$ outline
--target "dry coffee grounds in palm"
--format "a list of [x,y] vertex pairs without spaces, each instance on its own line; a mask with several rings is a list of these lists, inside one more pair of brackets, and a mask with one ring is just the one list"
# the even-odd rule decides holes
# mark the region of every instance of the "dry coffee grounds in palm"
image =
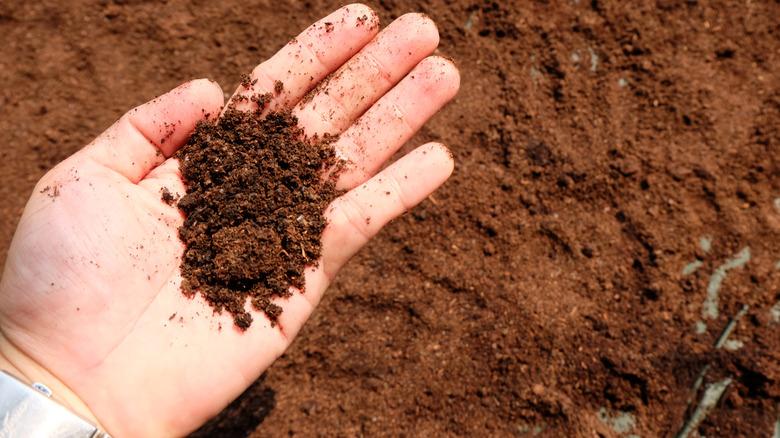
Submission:
[[[338,166],[331,137],[307,138],[290,112],[273,112],[261,118],[260,111],[244,112],[229,108],[218,122],[200,122],[187,143],[177,154],[187,191],[177,205],[187,216],[178,233],[186,246],[181,266],[183,293],[189,296],[200,293],[217,312],[226,311],[232,314],[236,326],[244,330],[252,324],[252,316],[244,309],[248,300],[255,309],[263,311],[274,324],[282,310],[271,299],[290,296],[290,286],[304,290],[304,267],[315,264],[321,254],[320,238],[325,225],[324,210],[338,194],[333,177],[323,180],[324,169]],[[261,105],[268,100],[268,95],[259,95],[251,99]]]

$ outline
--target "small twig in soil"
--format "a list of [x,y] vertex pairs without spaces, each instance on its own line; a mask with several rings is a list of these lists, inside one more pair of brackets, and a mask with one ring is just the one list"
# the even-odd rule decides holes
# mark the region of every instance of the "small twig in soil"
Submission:
[[[686,403],[688,407],[694,400],[698,391],[702,384],[704,380],[704,378],[710,367],[710,364],[706,364],[702,369],[698,375],[691,390],[691,394]],[[687,411],[687,406],[686,409]]]
[[693,413],[674,438],[687,438],[691,432],[697,429],[700,424],[706,417],[711,410],[719,401],[725,391],[733,380],[730,377],[708,385],[698,405]]
[[[773,438],[780,438],[780,412],[778,414],[778,418],[775,424],[773,436]],[[780,405],[779,403],[778,406],[778,411],[780,411]]]
[[750,247],[745,247],[738,253],[717,268],[711,277],[707,287],[707,295],[702,307],[702,317],[705,319],[715,319],[719,316],[718,303],[719,290],[729,270],[742,267],[751,259]]
[[727,342],[728,338],[735,328],[738,322],[745,314],[749,308],[749,306],[745,304],[742,307],[734,317],[730,320],[717,340],[715,344],[715,349],[720,349]]

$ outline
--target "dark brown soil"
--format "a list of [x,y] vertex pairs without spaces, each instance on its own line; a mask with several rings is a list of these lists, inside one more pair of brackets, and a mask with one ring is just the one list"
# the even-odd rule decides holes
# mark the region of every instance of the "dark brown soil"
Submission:
[[[252,324],[252,315],[244,309],[248,300],[255,309],[265,312],[274,325],[283,309],[272,300],[290,296],[290,286],[304,292],[304,267],[316,265],[320,255],[320,238],[326,222],[322,212],[339,193],[335,188],[335,171],[328,180],[322,181],[323,172],[337,165],[331,138],[307,138],[297,124],[297,119],[288,112],[273,112],[261,118],[263,104],[250,113],[229,108],[217,122],[200,122],[184,147],[176,153],[187,191],[177,205],[187,216],[178,233],[186,247],[182,260],[182,292],[189,296],[200,293],[217,312],[226,311],[233,315],[235,325],[243,330]],[[274,92],[281,93],[283,85],[278,80]],[[252,101],[267,101],[269,96],[262,96]]]
[[[462,88],[457,100],[425,127],[413,143],[436,139],[451,146],[458,166],[450,182],[432,198],[387,228],[344,269],[291,349],[204,436],[315,436],[319,435],[506,436],[674,436],[693,412],[707,385],[733,379],[698,429],[703,436],[772,436],[780,399],[780,327],[772,310],[780,298],[780,26],[780,3],[773,1],[517,1],[513,2],[382,0],[373,4],[385,24],[405,11],[423,10],[439,24],[442,53],[456,59],[462,72]],[[0,170],[4,248],[33,184],[46,169],[86,143],[128,109],[193,77],[214,77],[231,93],[237,77],[274,52],[299,30],[338,5],[336,1],[278,2],[42,2],[9,1],[0,3],[0,82]],[[702,313],[709,283],[724,272],[715,318]],[[729,347],[714,348],[719,336],[747,304],[729,337]],[[747,247],[751,259],[741,267],[717,269]],[[702,265],[685,276],[683,269],[698,259]],[[707,324],[704,333],[695,332],[699,321]],[[703,383],[693,389],[705,366]]]
[[177,200],[177,198],[168,188],[164,187],[161,190],[161,200],[167,204],[169,205],[173,205]]

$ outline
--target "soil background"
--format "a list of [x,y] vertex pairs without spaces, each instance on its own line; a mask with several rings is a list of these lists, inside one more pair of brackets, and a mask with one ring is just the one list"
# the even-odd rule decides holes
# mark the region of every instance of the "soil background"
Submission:
[[[214,422],[198,433],[202,436],[356,436],[360,435],[465,436],[674,436],[707,385],[730,376],[734,380],[699,429],[704,436],[769,436],[777,420],[780,397],[780,327],[772,310],[780,298],[780,5],[775,1],[526,1],[509,2],[384,0],[372,3],[385,23],[407,11],[425,11],[439,24],[442,53],[454,58],[461,68],[463,86],[458,98],[420,132],[413,143],[437,139],[451,146],[458,164],[452,180],[432,198],[385,229],[343,272],[288,353]],[[0,245],[3,261],[14,227],[34,183],[46,170],[91,140],[125,111],[194,77],[213,77],[230,93],[245,73],[313,21],[340,5],[335,1],[39,1],[0,2],[0,205]],[[752,258],[744,267],[728,270],[720,291],[719,314],[701,335],[695,332],[712,273],[746,246]],[[729,338],[744,345],[735,350],[713,348],[719,334],[744,305],[750,306]],[[702,263],[696,272],[683,276],[682,269],[697,258]],[[697,394],[691,389],[705,365],[709,369]]]

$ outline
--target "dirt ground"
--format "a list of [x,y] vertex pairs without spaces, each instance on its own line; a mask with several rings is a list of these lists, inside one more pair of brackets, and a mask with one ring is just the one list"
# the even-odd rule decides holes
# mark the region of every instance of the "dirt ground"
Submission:
[[[414,143],[435,139],[450,145],[457,159],[456,173],[440,192],[388,227],[343,272],[289,352],[200,436],[356,436],[360,435],[463,436],[675,436],[706,396],[724,392],[697,429],[704,436],[770,436],[780,416],[780,17],[777,1],[662,0],[637,2],[590,0],[505,2],[381,0],[373,4],[385,23],[406,11],[425,11],[439,24],[442,53],[455,59],[462,71],[461,95],[420,132]],[[28,193],[44,171],[92,139],[126,110],[192,77],[211,77],[232,92],[240,77],[308,24],[338,6],[338,1],[176,1],[24,2],[0,2],[0,176],[0,246],[2,259]]]

